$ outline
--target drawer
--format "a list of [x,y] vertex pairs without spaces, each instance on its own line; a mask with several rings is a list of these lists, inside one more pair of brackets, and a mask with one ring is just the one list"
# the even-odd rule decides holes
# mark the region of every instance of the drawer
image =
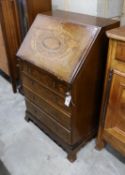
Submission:
[[48,115],[49,113],[49,116],[53,118],[58,122],[68,129],[69,130],[71,130],[71,116],[66,113],[63,111],[58,107],[54,105],[50,102],[51,103],[48,103],[39,96],[37,95],[33,92],[27,88],[24,88],[24,93],[26,97],[27,98],[31,101],[42,110],[45,111]]
[[26,101],[27,111],[33,115],[37,120],[46,126],[49,130],[62,139],[67,143],[71,144],[71,132],[65,128],[55,120],[53,119],[46,113],[40,109],[35,105],[29,101],[27,99]]
[[44,87],[40,84],[34,80],[33,80],[24,74],[22,72],[22,79],[24,89],[25,87],[29,89],[34,92],[47,102],[49,105],[49,103],[53,103],[53,105],[54,105],[61,108],[63,110],[68,113],[71,113],[71,106],[68,107],[64,105],[64,101],[65,101],[64,97],[61,97],[57,95],[58,94],[52,92],[47,88]]
[[66,84],[63,82],[61,83],[56,80],[55,77],[46,72],[41,70],[33,65],[26,62],[25,62],[23,63],[22,64],[22,68],[21,70],[26,74],[36,80],[40,82],[39,83],[48,88],[52,87],[51,88],[51,90],[55,91],[55,92],[63,95],[64,96],[68,90],[67,84]]
[[121,61],[125,62],[125,43],[123,42],[119,42],[121,41],[117,42],[116,56],[116,59]]

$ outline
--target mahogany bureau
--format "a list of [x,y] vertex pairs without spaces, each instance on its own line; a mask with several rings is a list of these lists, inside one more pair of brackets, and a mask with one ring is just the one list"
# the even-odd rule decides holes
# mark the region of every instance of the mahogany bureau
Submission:
[[98,136],[97,141],[97,148],[102,150],[103,146],[104,148],[105,142],[110,144],[124,155],[125,155],[125,27],[120,27],[122,28],[113,29],[108,31],[106,35],[110,38],[109,47],[109,51],[107,65],[105,78],[104,93],[102,103],[102,107],[100,119],[100,124]]
[[[98,126],[98,119],[102,90],[103,76],[105,68],[107,45],[108,40],[105,36],[105,31],[108,29],[119,26],[119,22],[97,18],[86,15],[79,15],[75,21],[74,14],[70,13],[69,18],[67,13],[57,11],[58,15],[54,17],[39,14],[36,18],[24,40],[17,54],[20,59],[20,71],[24,93],[26,101],[26,121],[31,120],[34,122],[54,140],[68,152],[68,159],[73,162],[76,158],[76,152],[89,140],[95,136]],[[66,17],[56,17],[60,14],[66,14]],[[90,23],[87,25],[87,18]]]

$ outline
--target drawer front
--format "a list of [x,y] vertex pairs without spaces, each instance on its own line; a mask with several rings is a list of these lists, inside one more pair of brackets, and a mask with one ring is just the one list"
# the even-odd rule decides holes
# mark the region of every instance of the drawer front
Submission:
[[38,81],[44,86],[47,86],[45,87],[50,88],[51,86],[51,90],[55,91],[55,92],[60,94],[64,96],[68,90],[66,89],[68,89],[66,84],[62,83],[59,83],[56,79],[52,77],[48,74],[41,70],[41,71],[37,69],[34,65],[26,63],[23,63],[22,66],[22,71],[27,74],[34,79]]
[[125,62],[125,43],[123,42],[119,42],[121,41],[117,42],[116,56],[116,59],[121,61]]
[[56,135],[65,141],[66,143],[71,144],[71,132],[65,128],[55,120],[51,118],[48,114],[41,110],[35,105],[27,100],[26,101],[27,111],[30,113],[38,120],[43,124],[51,131]]
[[53,118],[58,122],[68,129],[69,130],[71,130],[71,116],[67,114],[59,108],[58,108],[52,104],[50,102],[49,104],[45,101],[39,96],[35,94],[35,93],[31,91],[26,88],[24,88],[24,93],[26,98],[27,98],[31,101],[42,110],[49,114],[49,116]]
[[46,101],[49,103],[53,103],[55,106],[59,107],[66,112],[70,113],[71,109],[71,107],[68,107],[64,105],[64,98],[59,96],[56,94],[52,92],[48,89],[42,86],[37,82],[34,80],[33,80],[27,76],[23,74],[22,75],[22,80],[24,88],[26,87],[27,88],[34,92],[41,97]]

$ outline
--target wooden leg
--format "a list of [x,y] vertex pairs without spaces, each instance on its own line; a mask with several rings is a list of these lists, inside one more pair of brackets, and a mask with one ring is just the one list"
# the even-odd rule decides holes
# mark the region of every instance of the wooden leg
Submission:
[[26,113],[25,119],[28,123],[30,120],[30,119]]
[[103,139],[103,127],[100,125],[97,138],[96,143],[96,149],[99,150],[103,149],[105,146],[105,141]]
[[12,78],[11,80],[13,92],[16,93],[17,91],[16,83],[16,79]]
[[12,88],[14,93],[18,92],[17,91],[15,82],[13,85],[12,83]]
[[75,152],[71,151],[73,152],[68,153],[67,158],[70,162],[73,162],[77,159],[76,152]]
[[24,95],[24,93],[22,85],[19,85],[18,88],[19,93],[23,95]]
[[97,139],[96,143],[96,147],[94,147],[98,150],[102,150],[105,146],[105,142],[103,140],[99,140]]

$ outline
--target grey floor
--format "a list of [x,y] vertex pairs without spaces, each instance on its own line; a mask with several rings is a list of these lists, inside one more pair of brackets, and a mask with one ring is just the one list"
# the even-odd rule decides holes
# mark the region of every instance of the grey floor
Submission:
[[[93,140],[87,144],[84,148],[79,151],[77,160],[73,163],[70,163],[66,158],[66,152],[64,151],[57,145],[47,136],[35,126],[32,122],[28,123],[24,120],[25,112],[25,104],[23,96],[19,94],[13,94],[11,88],[10,84],[4,79],[0,75],[0,159],[3,163],[6,168],[11,175],[125,175],[125,158],[118,153],[114,151],[109,147],[106,148],[101,151],[95,150],[95,140]],[[3,173],[0,170],[0,175]]]

